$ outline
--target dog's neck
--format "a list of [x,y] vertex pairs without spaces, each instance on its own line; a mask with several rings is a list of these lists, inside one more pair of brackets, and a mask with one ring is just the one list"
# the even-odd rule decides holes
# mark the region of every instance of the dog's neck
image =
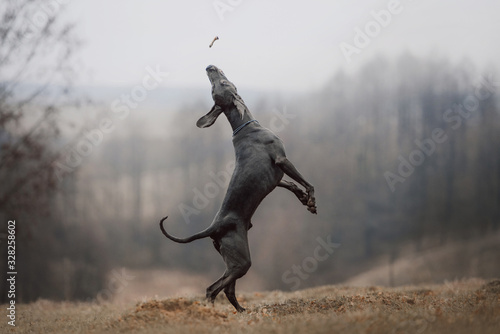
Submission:
[[249,121],[253,120],[255,119],[248,109],[247,107],[242,119],[236,107],[231,107],[224,111],[224,113],[226,116],[232,128],[233,132],[241,126]]

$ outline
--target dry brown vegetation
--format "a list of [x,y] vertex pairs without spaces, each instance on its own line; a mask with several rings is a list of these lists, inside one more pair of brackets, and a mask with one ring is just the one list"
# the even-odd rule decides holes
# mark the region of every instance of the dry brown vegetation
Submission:
[[135,304],[119,303],[62,303],[43,301],[17,306],[17,327],[9,328],[3,320],[0,332],[27,333],[238,333],[410,333],[497,333],[500,326],[500,280],[486,281],[478,279],[470,279],[437,285],[399,287],[395,288],[373,287],[325,286],[293,292],[277,291],[239,294],[239,299],[247,309],[246,313],[237,314],[223,296],[219,296],[214,306],[207,304],[202,297],[152,299]]

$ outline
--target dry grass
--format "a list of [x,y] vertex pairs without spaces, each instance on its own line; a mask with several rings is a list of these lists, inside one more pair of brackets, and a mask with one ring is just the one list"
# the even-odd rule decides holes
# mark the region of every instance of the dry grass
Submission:
[[0,327],[1,333],[201,333],[385,333],[497,333],[500,326],[500,279],[488,282],[478,279],[472,279],[431,286],[410,286],[395,288],[370,287],[360,288],[341,286],[326,286],[294,292],[279,292],[248,293],[237,296],[247,309],[247,313],[237,314],[222,295],[213,307],[201,298],[172,298],[160,300],[153,299],[134,305],[123,303],[92,304],[86,303],[59,303],[42,301],[18,307],[17,328],[9,328],[4,320]]

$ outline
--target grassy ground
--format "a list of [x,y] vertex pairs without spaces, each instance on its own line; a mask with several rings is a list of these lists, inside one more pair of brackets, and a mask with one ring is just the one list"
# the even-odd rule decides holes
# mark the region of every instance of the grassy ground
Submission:
[[[237,314],[222,294],[213,307],[201,297],[158,299],[152,299],[137,303],[60,303],[44,301],[17,306],[16,328],[9,327],[4,315],[0,328],[0,333],[336,333],[468,333],[499,333],[500,323],[500,280],[489,281],[472,279],[439,285],[419,286],[409,286],[394,288],[370,287],[326,286],[293,292],[275,291],[271,292],[245,293],[238,296],[241,304],[248,309],[245,314]],[[0,307],[5,310],[6,304]]]

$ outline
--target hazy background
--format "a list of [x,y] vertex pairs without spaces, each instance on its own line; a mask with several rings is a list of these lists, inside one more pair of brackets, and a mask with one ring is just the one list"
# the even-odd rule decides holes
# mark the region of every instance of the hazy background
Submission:
[[[467,58],[481,65],[496,63],[500,57],[500,47],[493,36],[500,28],[500,23],[496,18],[500,3],[493,1],[396,1],[399,14],[393,15],[388,26],[382,28],[378,36],[348,64],[339,48],[341,42],[353,43],[355,27],[363,28],[372,18],[371,13],[387,9],[391,1],[310,1],[306,3],[297,1],[210,1],[202,0],[186,2],[156,1],[90,1],[70,1],[68,13],[85,45],[79,56],[91,72],[81,82],[90,84],[119,85],[135,85],[142,78],[144,66],[158,64],[172,74],[165,86],[190,86],[205,87],[207,82],[203,68],[212,63],[223,68],[241,86],[260,90],[304,92],[320,89],[337,70],[355,71],[378,55],[396,57],[405,52],[424,57],[441,55],[455,62]],[[220,39],[211,50],[207,46],[217,34]]]
[[[76,299],[108,298],[125,290],[110,284],[123,267],[132,275],[137,296],[176,293],[189,284],[197,294],[222,274],[225,266],[208,239],[181,246],[163,238],[157,224],[160,218],[169,214],[168,229],[179,236],[191,234],[208,227],[221,203],[234,154],[229,124],[222,116],[210,129],[198,129],[194,123],[213,106],[205,67],[211,63],[223,69],[259,122],[277,133],[284,140],[289,158],[316,188],[318,216],[310,215],[291,193],[279,188],[267,197],[257,211],[249,235],[253,266],[238,286],[243,290],[290,289],[333,283],[394,285],[449,280],[475,276],[487,278],[499,276],[500,170],[499,47],[498,40],[500,3],[493,1],[257,1],[7,1],[0,5],[1,24],[0,37],[0,175],[2,183],[0,203],[2,254],[6,254],[6,221],[15,218],[17,225],[18,302],[41,298]],[[337,245],[325,260],[318,260],[315,250],[329,240]],[[221,39],[208,47],[215,35]],[[2,300],[8,298],[2,285]]]

